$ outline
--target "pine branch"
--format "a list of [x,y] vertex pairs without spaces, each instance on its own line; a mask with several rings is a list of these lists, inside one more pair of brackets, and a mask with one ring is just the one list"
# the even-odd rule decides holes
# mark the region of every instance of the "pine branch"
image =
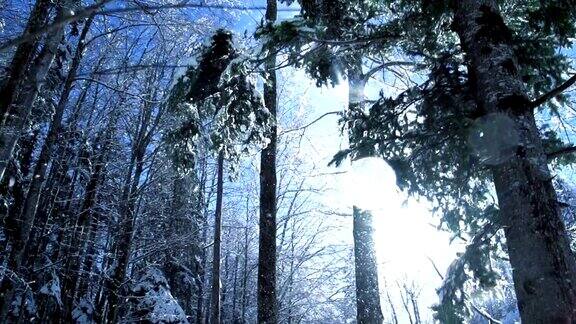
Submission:
[[533,107],[531,108],[536,108],[557,96],[576,83],[576,74],[575,74],[561,85],[540,97],[533,101],[531,106]]
[[562,156],[568,154],[576,153],[576,146],[568,146],[546,154],[549,161]]
[[487,319],[489,324],[501,324],[502,322],[493,318],[487,311],[481,309],[475,305],[476,304],[471,303],[471,307],[480,315],[486,319]]
[[394,66],[418,66],[418,63],[414,62],[404,61],[391,61],[379,65],[371,69],[365,73],[364,72],[363,78],[366,83],[370,77],[376,73],[384,69]]

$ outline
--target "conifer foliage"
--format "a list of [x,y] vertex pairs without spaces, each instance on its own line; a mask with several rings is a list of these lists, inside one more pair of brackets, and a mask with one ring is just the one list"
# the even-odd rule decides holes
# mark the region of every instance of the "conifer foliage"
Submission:
[[[575,0],[311,0],[206,1],[132,0],[0,0],[0,323],[366,323],[512,323],[576,323],[576,231],[573,164],[576,160],[574,110],[576,10]],[[383,255],[404,246],[378,246],[379,220],[400,220],[391,206],[370,212],[354,202],[342,209],[343,194],[334,188],[344,167],[366,157],[383,159],[394,172],[399,196],[381,196],[386,203],[401,197],[426,207],[438,231],[448,232],[458,252],[450,265],[431,262],[429,273],[441,277],[442,284],[418,287],[416,277],[394,282]],[[324,118],[338,115],[337,136],[318,136],[329,127]],[[437,303],[418,300],[422,290],[436,288]],[[386,228],[415,239],[414,228]],[[330,160],[321,156],[326,148],[334,148]],[[371,189],[394,185],[374,183]],[[348,93],[345,99],[330,94]]]

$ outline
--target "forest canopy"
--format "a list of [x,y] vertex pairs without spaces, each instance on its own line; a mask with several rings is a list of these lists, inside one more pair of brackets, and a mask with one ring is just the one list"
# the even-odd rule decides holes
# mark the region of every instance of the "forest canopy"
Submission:
[[576,2],[572,0],[275,0],[240,1],[102,0],[0,0],[0,323],[432,323],[576,323],[576,183],[572,173],[574,156]]

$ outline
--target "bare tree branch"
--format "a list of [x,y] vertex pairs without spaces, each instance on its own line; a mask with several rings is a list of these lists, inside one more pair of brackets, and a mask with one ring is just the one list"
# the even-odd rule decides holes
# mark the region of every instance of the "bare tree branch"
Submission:
[[281,136],[288,133],[305,129],[309,127],[322,119],[328,116],[333,115],[341,114],[343,112],[341,111],[332,111],[324,114],[315,119],[311,122],[303,126],[292,129],[287,130],[281,133],[280,136]]
[[[190,3],[186,1],[169,5],[161,5],[149,6],[143,5],[103,9],[106,4],[115,0],[101,0],[93,5],[85,7],[46,26],[33,33],[29,33],[12,39],[0,44],[0,52],[21,44],[26,42],[35,37],[51,31],[63,25],[86,18],[93,14],[98,15],[107,15],[140,11],[144,11],[149,15],[161,10],[194,8],[201,9],[233,10],[236,11],[255,11],[264,10],[267,8],[260,6],[211,5],[202,3]],[[284,12],[299,12],[301,9],[293,8],[279,8],[278,10]]]

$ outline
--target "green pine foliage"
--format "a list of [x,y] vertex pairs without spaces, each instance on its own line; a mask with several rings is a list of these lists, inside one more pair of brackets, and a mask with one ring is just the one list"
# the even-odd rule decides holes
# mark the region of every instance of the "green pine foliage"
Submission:
[[231,32],[220,30],[214,34],[211,45],[202,49],[198,65],[190,67],[184,76],[180,77],[173,88],[168,102],[175,126],[166,136],[175,165],[182,171],[188,171],[193,168],[199,146],[203,145],[215,152],[223,152],[227,159],[234,161],[243,153],[247,152],[251,145],[265,145],[267,140],[265,136],[271,122],[270,114],[264,105],[261,95],[257,92],[253,73],[255,69],[251,60],[235,48]]
[[[256,37],[269,44],[267,48],[286,55],[290,65],[299,68],[304,68],[308,75],[316,81],[317,86],[331,85],[336,86],[346,74],[349,68],[355,64],[357,56],[363,54],[380,54],[396,44],[400,39],[403,32],[403,22],[398,19],[387,19],[391,11],[380,1],[356,1],[299,1],[302,10],[300,15],[276,24],[264,24],[256,31]],[[290,4],[294,1],[284,1]]]
[[[498,228],[498,215],[489,165],[505,157],[514,145],[515,134],[506,132],[506,116],[489,116],[476,104],[473,91],[474,77],[468,74],[467,61],[455,33],[452,12],[453,1],[402,0],[397,1],[300,1],[303,15],[275,26],[263,26],[259,33],[287,54],[292,65],[304,68],[319,86],[337,83],[337,78],[350,64],[352,55],[360,53],[384,56],[390,48],[401,49],[405,57],[426,66],[424,79],[393,97],[385,93],[366,111],[348,111],[341,120],[342,129],[348,129],[350,147],[336,154],[332,163],[339,164],[346,159],[380,155],[395,170],[399,186],[412,195],[430,200],[434,209],[442,218],[442,227],[452,232],[455,237],[468,237],[472,243],[451,268],[444,285],[440,290],[441,302],[435,309],[439,320],[444,323],[462,323],[471,313],[465,290],[466,282],[475,281],[482,288],[493,288],[498,274],[491,267],[492,259],[505,250],[493,229],[488,235],[485,228]],[[575,32],[575,1],[561,1],[500,1],[505,22],[498,17],[482,17],[495,20],[486,25],[505,24],[507,33],[497,35],[513,42],[520,74],[530,94],[534,100],[567,80],[570,61],[562,49],[570,48]],[[559,135],[543,124],[542,129],[545,148],[552,153],[567,146]],[[566,101],[564,94],[538,108],[558,115]],[[491,138],[484,138],[485,127],[500,127],[508,139],[494,144]],[[557,163],[572,163],[573,157],[569,155],[557,159]]]

